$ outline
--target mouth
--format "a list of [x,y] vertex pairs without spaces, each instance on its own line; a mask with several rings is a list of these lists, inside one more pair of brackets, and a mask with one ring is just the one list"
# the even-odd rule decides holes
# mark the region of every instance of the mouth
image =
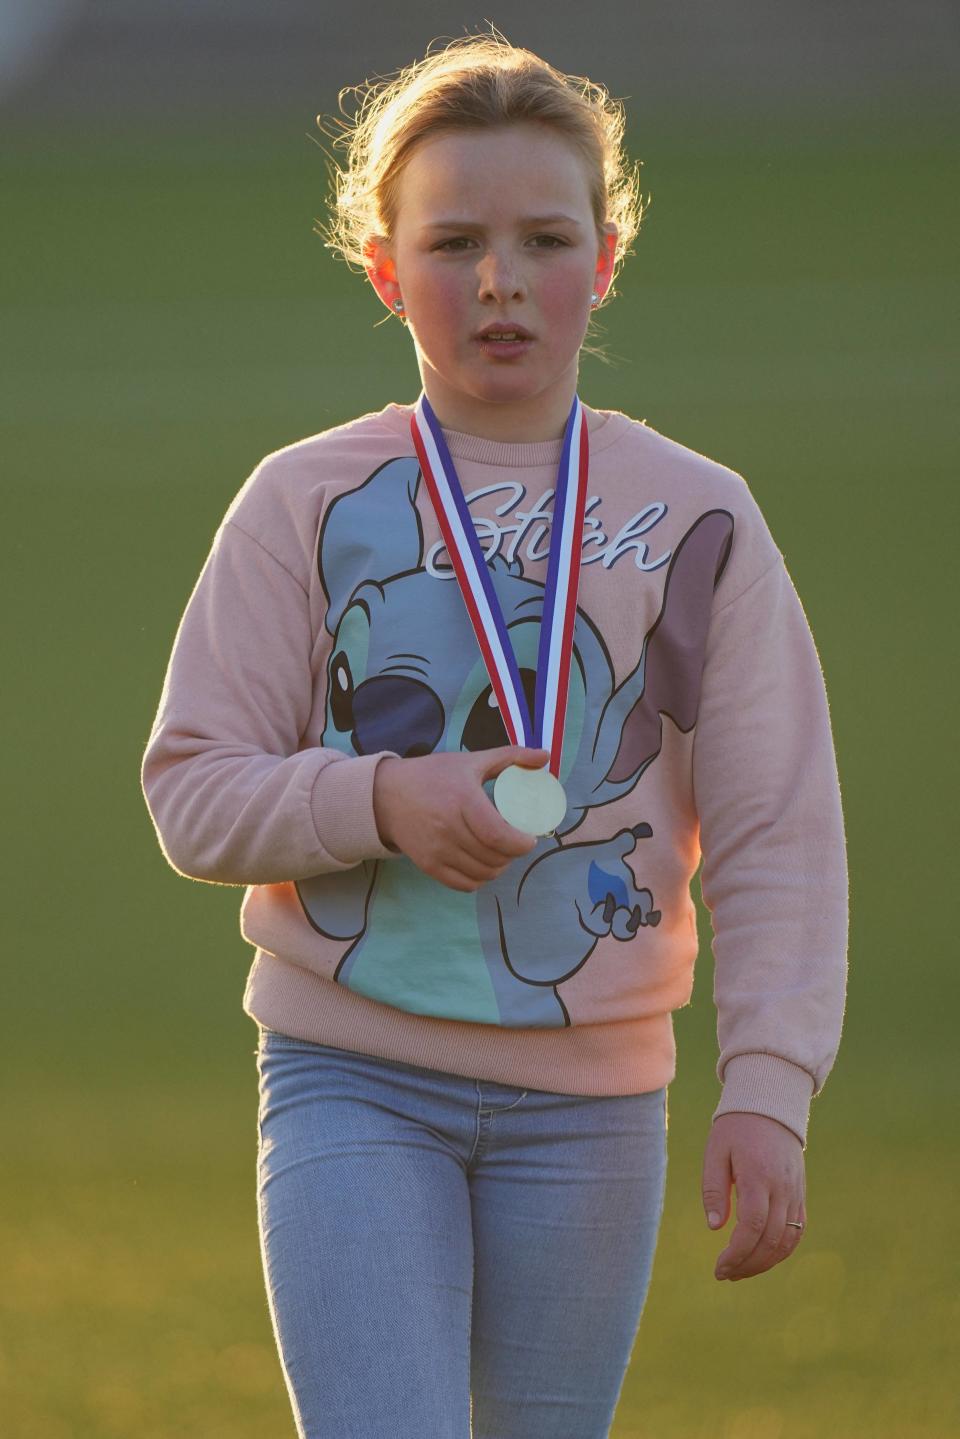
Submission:
[[476,338],[480,340],[533,340],[532,334],[521,324],[504,321],[490,323],[477,333]]
[[529,350],[535,338],[524,326],[507,322],[492,322],[479,331],[475,337],[483,352],[494,357],[515,357],[525,353]]

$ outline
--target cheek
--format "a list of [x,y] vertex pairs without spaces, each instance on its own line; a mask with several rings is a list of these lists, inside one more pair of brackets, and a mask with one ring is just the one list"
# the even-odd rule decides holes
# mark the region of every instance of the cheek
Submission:
[[416,278],[413,297],[417,306],[421,325],[440,331],[465,308],[463,285],[452,268],[437,267],[432,273],[421,272]]
[[589,291],[584,294],[584,274],[581,266],[560,267],[556,266],[543,280],[538,289],[539,305],[544,316],[559,327],[578,326],[583,322]]

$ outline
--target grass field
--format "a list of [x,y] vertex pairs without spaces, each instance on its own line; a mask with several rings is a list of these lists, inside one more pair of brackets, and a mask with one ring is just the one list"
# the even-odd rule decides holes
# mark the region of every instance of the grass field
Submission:
[[[240,890],[187,883],[164,865],[139,790],[138,769],[176,625],[221,514],[246,475],[267,451],[419,389],[408,337],[330,256],[310,229],[322,206],[323,162],[298,119],[284,131],[167,135],[51,131],[12,136],[2,164],[8,262],[0,272],[3,324],[6,749],[5,1184],[0,1216],[0,1411],[16,1439],[255,1439],[294,1434],[265,1304],[255,1230],[255,1029],[239,1008],[250,953],[236,930]],[[958,983],[948,814],[955,706],[956,361],[947,326],[957,312],[955,148],[945,119],[921,112],[679,132],[662,116],[634,138],[651,207],[605,323],[613,365],[586,358],[580,391],[589,403],[624,410],[744,474],[759,500],[803,598],[827,676],[848,826],[853,907],[846,1030],[834,1073],[813,1107],[808,1153],[808,1231],[794,1259],[745,1284],[717,1285],[711,1265],[726,1239],[708,1232],[698,1198],[701,1154],[718,1089],[707,926],[693,1005],[676,1016],[680,1071],[670,1091],[670,1164],[665,1218],[648,1302],[613,1439],[948,1439],[960,1432],[953,1379],[960,1312],[955,1230]]]

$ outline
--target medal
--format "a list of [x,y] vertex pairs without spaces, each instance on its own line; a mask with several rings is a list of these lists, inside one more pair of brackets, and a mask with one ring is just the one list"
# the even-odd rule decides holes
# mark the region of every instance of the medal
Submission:
[[556,488],[538,653],[534,716],[532,721],[500,604],[440,424],[423,392],[411,416],[411,433],[424,477],[510,741],[516,745],[547,749],[551,759],[542,770],[511,764],[496,777],[493,798],[498,810],[513,826],[535,835],[551,834],[566,813],[567,801],[559,777],[579,577],[588,469],[588,440],[581,402],[575,394],[565,430]]
[[564,817],[567,807],[567,799],[563,787],[550,771],[549,767],[538,769],[511,764],[499,773],[494,782],[493,800],[498,810],[511,825],[529,834],[542,835],[552,833]]

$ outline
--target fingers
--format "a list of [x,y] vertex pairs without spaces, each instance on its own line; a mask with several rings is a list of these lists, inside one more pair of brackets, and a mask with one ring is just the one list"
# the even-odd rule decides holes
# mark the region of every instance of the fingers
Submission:
[[737,1222],[728,1246],[718,1259],[716,1276],[736,1279],[758,1274],[776,1262],[775,1255],[783,1233],[786,1216],[786,1202],[760,1193],[747,1191],[742,1199],[738,1191],[737,1208]]
[[754,1276],[771,1268],[793,1253],[804,1230],[787,1225],[787,1219],[796,1219],[805,1225],[806,1221],[803,1202],[798,1206],[784,1195],[746,1191],[742,1199],[738,1191],[737,1222],[729,1244],[718,1258],[715,1274],[718,1279],[736,1280]]
[[[777,1262],[791,1255],[799,1243],[805,1230],[806,1222],[805,1210],[802,1202],[799,1209],[794,1205],[788,1205],[784,1231],[781,1240]],[[787,1221],[797,1221],[804,1227],[799,1228]]]
[[461,871],[447,865],[436,869],[431,872],[432,876],[448,888],[463,892],[471,893],[479,889],[484,881],[466,875]]
[[463,847],[477,862],[502,868],[505,863],[529,851],[536,843],[536,837],[517,829],[502,817],[491,801],[481,789],[463,804],[461,811],[464,832]]
[[[794,1221],[794,1223],[787,1223],[784,1233],[783,1242],[786,1257],[795,1250],[806,1230],[806,1213],[805,1202],[802,1198],[798,1206],[792,1203],[788,1205],[787,1221]],[[797,1222],[803,1227],[794,1227]]]
[[[436,877],[451,887],[466,891],[474,891],[499,876],[513,860],[516,854],[506,854],[485,844],[476,837],[463,816],[463,822],[457,832],[455,846],[447,853],[445,866],[436,872]],[[518,852],[525,853],[537,843],[532,835]]]
[[736,1207],[737,1221],[728,1245],[718,1258],[715,1271],[717,1278],[729,1278],[739,1274],[742,1267],[747,1264],[765,1233],[769,1215],[769,1196],[759,1191],[740,1191],[738,1186]]
[[715,1124],[711,1129],[704,1157],[701,1184],[701,1196],[705,1213],[712,1228],[724,1227],[728,1219],[732,1177],[729,1146]]
[[[473,890],[497,877],[510,862],[508,858],[490,851],[484,851],[484,857],[477,858],[477,847],[469,837],[469,831],[461,826],[456,847],[452,847],[445,857],[445,868],[457,876],[462,883],[457,886]],[[485,858],[486,854],[490,854],[491,858]]]
[[541,768],[549,761],[549,751],[545,749],[516,745],[501,747],[492,751],[479,751],[477,757],[480,762],[479,772],[481,781],[497,776],[504,769],[513,764],[524,767]]
[[484,751],[479,757],[480,763],[477,774],[478,784],[461,806],[459,831],[457,835],[457,853],[451,857],[452,867],[468,878],[482,884],[497,876],[513,859],[529,852],[536,844],[537,838],[517,829],[504,819],[481,786],[484,780],[496,775],[511,764],[522,764],[536,767],[549,758],[549,752],[521,746],[506,746],[495,752],[491,760]]
[[737,1189],[737,1222],[727,1247],[718,1258],[715,1270],[716,1279],[740,1279],[761,1273],[791,1255],[805,1231],[788,1223],[788,1219],[805,1225],[805,1180],[802,1146],[796,1134],[778,1120],[758,1113],[733,1111],[718,1116],[713,1122],[705,1154],[702,1186],[704,1207],[710,1222],[710,1210],[718,1210],[724,1223],[731,1181]]
[[[397,845],[419,868],[449,887],[470,893],[499,876],[513,860],[532,851],[539,839],[516,828],[503,818],[482,786],[485,780],[513,764],[542,769],[550,754],[546,750],[520,746],[504,746],[499,749],[475,754],[444,754],[397,761],[397,766],[406,765],[399,797],[395,800],[393,821],[386,814],[383,833],[392,826]],[[386,770],[387,760],[378,769]]]
[[536,844],[536,837],[526,835],[507,823],[481,790],[476,797],[469,800],[461,811],[459,825],[442,871],[436,873],[442,882],[453,888],[471,892],[494,879],[518,856],[529,852]]

